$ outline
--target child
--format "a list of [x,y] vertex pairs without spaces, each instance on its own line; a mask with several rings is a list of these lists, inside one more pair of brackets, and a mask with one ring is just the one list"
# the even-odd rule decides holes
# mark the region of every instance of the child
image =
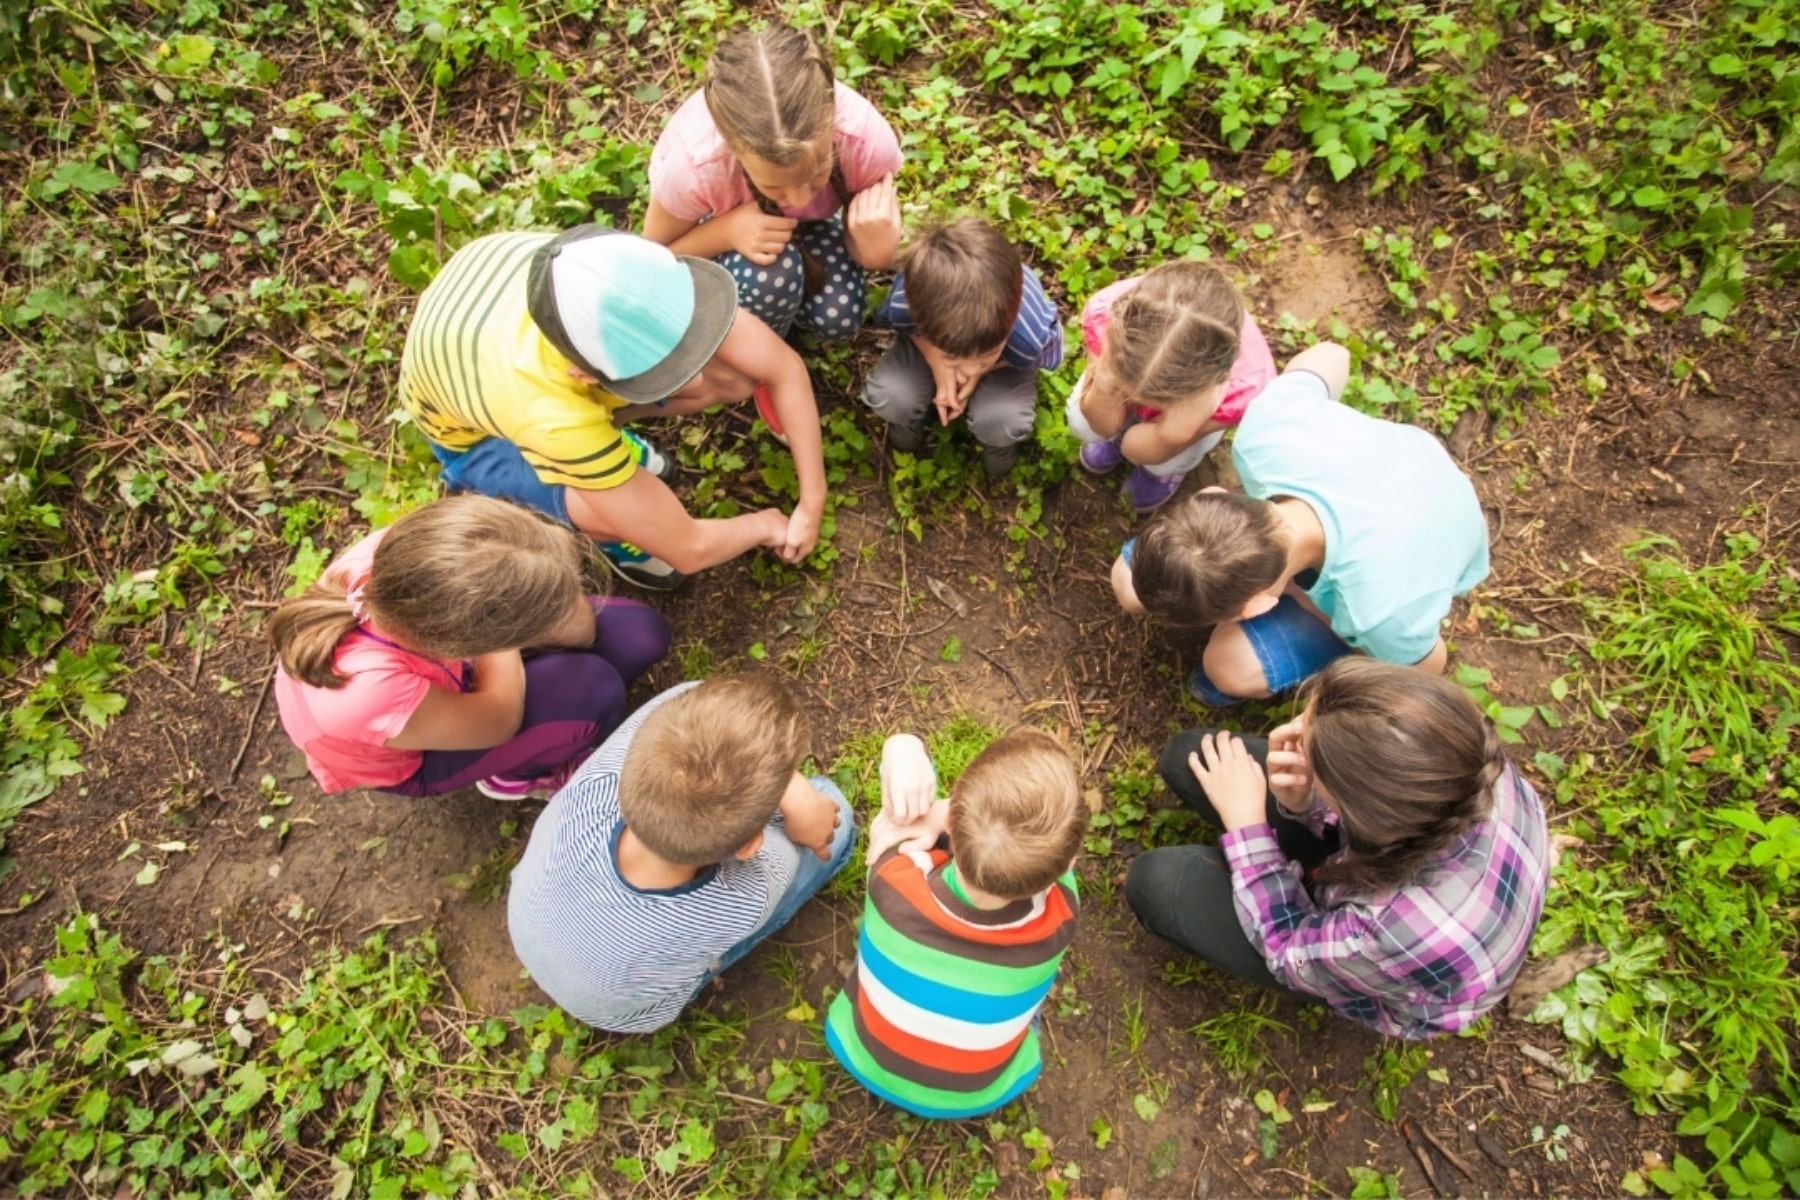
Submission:
[[1187,260],[1165,264],[1143,276],[1114,283],[1094,296],[1084,309],[1081,329],[1091,362],[1068,399],[1068,427],[1088,444],[1081,450],[1080,464],[1091,473],[1106,474],[1126,460],[1134,464],[1124,490],[1137,513],[1152,513],[1176,494],[1184,477],[1243,416],[1248,404],[1276,374],[1270,349],[1234,285],[1215,266]]
[[1062,332],[1055,307],[1012,243],[991,224],[974,217],[925,229],[902,254],[891,294],[875,318],[900,334],[867,379],[863,400],[889,425],[889,446],[912,453],[921,447],[928,412],[934,407],[941,426],[966,412],[974,435],[983,446],[982,463],[989,476],[1005,475],[1017,463],[1018,445],[1032,434],[1036,413],[1038,371],[1062,365]]
[[279,606],[268,631],[279,656],[275,692],[282,724],[326,792],[371,788],[414,797],[436,796],[473,785],[490,797],[511,800],[545,793],[624,718],[627,686],[667,653],[671,630],[660,614],[632,600],[583,596],[580,542],[567,530],[500,500],[464,495],[430,503],[367,537],[337,559],[304,594]]
[[1182,801],[1225,833],[1219,844],[1153,849],[1133,860],[1126,884],[1127,899],[1145,928],[1243,979],[1324,1003],[1387,1035],[1420,1039],[1465,1028],[1503,999],[1525,960],[1543,904],[1551,859],[1544,812],[1534,791],[1509,763],[1495,731],[1463,689],[1440,677],[1358,657],[1334,662],[1303,688],[1301,716],[1262,739],[1241,739],[1225,732],[1191,731],[1177,735],[1162,753],[1160,772]]
[[1488,572],[1488,528],[1473,486],[1436,439],[1424,430],[1367,416],[1336,402],[1348,378],[1349,354],[1340,345],[1320,344],[1305,351],[1257,398],[1235,436],[1231,455],[1246,494],[1209,489],[1152,520],[1113,566],[1114,589],[1126,610],[1151,613],[1182,629],[1214,628],[1189,689],[1207,705],[1229,705],[1239,698],[1268,696],[1294,685],[1354,649],[1386,661],[1442,671],[1447,653],[1438,629],[1454,598],[1478,584]]
[[797,697],[775,676],[754,674],[680,685],[653,699],[599,749],[542,812],[512,878],[507,920],[516,953],[539,986],[570,1014],[598,1028],[618,1032],[650,1032],[674,1021],[702,986],[780,928],[846,863],[854,837],[854,814],[835,785],[823,778],[806,779],[795,771],[808,749],[808,726]]
[[871,871],[856,967],[827,1013],[826,1044],[847,1070],[876,1095],[919,1116],[954,1119],[982,1115],[1006,1105],[1030,1087],[1042,1069],[1037,1016],[1076,930],[1078,899],[1072,867],[1086,823],[1076,768],[1056,738],[1025,728],[995,741],[969,764],[946,801],[936,801],[936,777],[922,742],[906,734],[888,739],[881,764],[883,804],[869,835]]
[[742,304],[784,338],[796,323],[826,339],[847,339],[862,323],[866,270],[883,270],[893,262],[901,234],[894,178],[902,161],[899,142],[890,126],[861,95],[835,80],[829,57],[811,35],[777,22],[759,31],[734,34],[721,43],[708,63],[706,84],[677,110],[653,149],[644,235],[681,253],[717,260],[736,279]]
[[[658,591],[673,588],[689,572],[724,562],[760,545],[794,563],[812,551],[822,519],[826,489],[816,407],[807,370],[794,350],[738,308],[734,283],[715,263],[676,257],[664,246],[594,224],[559,233],[497,233],[475,239],[454,253],[422,295],[404,347],[399,385],[401,403],[430,442],[448,487],[513,500],[575,528],[597,541],[607,564],[626,581]],[[693,519],[666,485],[675,465],[619,426],[637,418],[682,415],[749,396],[758,384],[790,434],[800,498],[791,517],[771,508],[724,519]]]

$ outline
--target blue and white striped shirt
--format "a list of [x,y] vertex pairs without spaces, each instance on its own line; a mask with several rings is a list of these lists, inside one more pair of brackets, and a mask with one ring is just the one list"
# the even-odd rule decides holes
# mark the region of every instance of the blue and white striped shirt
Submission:
[[[1045,293],[1035,272],[1030,267],[1022,267],[1023,285],[1020,308],[1000,360],[1007,365],[1022,370],[1037,368],[1054,371],[1063,362],[1063,331],[1054,302]],[[906,297],[903,273],[896,273],[891,293],[875,315],[874,322],[910,336],[918,331]]]
[[642,707],[589,758],[542,812],[510,883],[508,924],[515,951],[538,985],[562,1008],[589,1025],[616,1032],[650,1032],[675,1020],[726,951],[762,927],[794,878],[801,852],[785,837],[779,817],[767,827],[760,849],[747,861],[732,858],[703,870],[694,880],[675,889],[652,891],[636,889],[619,872],[616,850],[623,823],[618,799],[619,777],[632,738],[650,710],[696,685],[689,682],[663,692]]

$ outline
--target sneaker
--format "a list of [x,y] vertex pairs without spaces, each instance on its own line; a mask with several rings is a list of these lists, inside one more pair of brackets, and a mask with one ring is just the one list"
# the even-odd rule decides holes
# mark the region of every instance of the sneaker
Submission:
[[1130,473],[1124,486],[1124,492],[1137,513],[1146,515],[1155,511],[1172,498],[1178,492],[1185,475],[1180,473],[1167,476],[1156,476],[1140,465]]
[[1102,475],[1109,473],[1118,467],[1124,460],[1120,438],[1116,438],[1104,441],[1085,444],[1079,454],[1079,462],[1082,468],[1091,473]]
[[633,545],[623,542],[602,542],[597,547],[601,558],[620,579],[635,586],[652,591],[668,591],[680,586],[686,577],[661,559],[647,554]]
[[983,446],[981,459],[983,469],[988,478],[997,478],[1009,474],[1017,464],[1019,457],[1019,449],[1017,443],[1001,446]]
[[1188,677],[1187,684],[1189,692],[1202,703],[1214,708],[1224,708],[1236,706],[1242,702],[1242,698],[1222,692],[1212,683],[1205,673],[1203,667],[1195,667]]
[[923,425],[906,425],[895,423],[888,426],[887,443],[889,450],[917,454],[923,447],[925,429]]
[[634,461],[666,484],[673,483],[678,473],[678,465],[672,457],[663,454],[644,438],[627,429],[619,431],[633,452]]
[[497,800],[514,802],[528,800],[547,799],[554,794],[566,777],[566,772],[559,772],[552,776],[532,778],[497,775],[476,781],[475,788],[484,796]]
[[758,417],[762,420],[776,440],[784,445],[788,445],[788,439],[773,404],[772,393],[766,383],[757,383],[752,394],[753,400]]

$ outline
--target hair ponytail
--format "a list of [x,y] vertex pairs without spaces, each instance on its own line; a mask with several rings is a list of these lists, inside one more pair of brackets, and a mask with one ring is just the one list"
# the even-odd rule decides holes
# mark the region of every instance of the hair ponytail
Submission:
[[1320,867],[1316,879],[1360,894],[1416,882],[1442,853],[1491,811],[1493,790],[1509,762],[1496,731],[1465,691],[1450,681],[1420,669],[1349,656],[1333,663],[1303,687],[1301,697],[1307,704],[1306,745],[1315,778],[1334,801],[1348,854]]
[[334,655],[339,642],[359,625],[341,580],[328,573],[298,596],[284,601],[271,616],[266,630],[284,669],[291,677],[316,688],[335,689],[349,681],[334,668]]

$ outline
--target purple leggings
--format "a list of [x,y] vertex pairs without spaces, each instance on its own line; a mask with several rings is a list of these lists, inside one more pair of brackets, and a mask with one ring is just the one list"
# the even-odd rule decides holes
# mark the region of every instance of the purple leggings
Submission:
[[505,743],[485,750],[424,752],[422,765],[411,777],[382,790],[413,797],[437,796],[471,786],[478,780],[496,775],[530,778],[550,774],[590,750],[620,726],[626,713],[626,687],[667,654],[672,639],[669,624],[659,612],[631,598],[589,597],[596,614],[596,637],[586,650],[557,650],[526,657],[524,713],[518,733]]

